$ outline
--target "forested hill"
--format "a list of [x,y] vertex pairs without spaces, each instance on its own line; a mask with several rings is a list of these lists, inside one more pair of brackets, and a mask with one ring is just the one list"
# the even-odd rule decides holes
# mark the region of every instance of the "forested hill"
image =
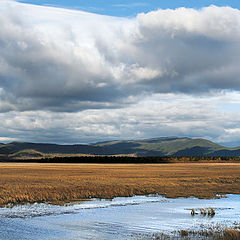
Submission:
[[122,155],[145,156],[208,156],[217,157],[215,156],[229,157],[240,156],[240,147],[232,148],[225,147],[205,139],[180,138],[174,137],[162,137],[158,138],[139,140],[113,141],[84,145],[85,144],[67,145],[50,144],[40,143],[14,142],[7,144],[0,144],[0,157],[16,158],[27,157],[42,157],[72,155]]

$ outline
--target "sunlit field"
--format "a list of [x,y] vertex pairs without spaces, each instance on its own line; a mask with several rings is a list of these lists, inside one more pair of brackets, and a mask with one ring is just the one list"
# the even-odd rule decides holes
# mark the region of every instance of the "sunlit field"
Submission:
[[184,197],[193,196],[201,198],[213,198],[218,195],[231,194],[240,194],[240,164],[236,163],[193,163],[159,164],[146,164],[142,165],[132,164],[70,164],[64,164],[4,163],[0,163],[0,206],[11,203],[40,202],[62,203],[90,198],[111,198],[119,196],[127,196],[151,194],[161,194],[167,197]]

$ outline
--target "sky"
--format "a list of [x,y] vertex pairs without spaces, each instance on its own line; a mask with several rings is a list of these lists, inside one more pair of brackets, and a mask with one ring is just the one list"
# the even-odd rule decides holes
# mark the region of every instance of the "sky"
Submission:
[[138,139],[168,136],[203,138],[228,146],[240,146],[240,18],[239,1],[137,1],[49,1],[27,1],[0,0],[0,142],[18,141],[59,143],[63,144],[86,143],[118,139]]
[[76,9],[91,12],[104,15],[119,16],[129,17],[130,16],[136,16],[138,13],[143,12],[147,13],[147,12],[159,9],[173,9],[182,7],[193,8],[197,9],[208,6],[213,4],[217,6],[230,6],[234,8],[240,8],[240,4],[239,0],[219,0],[215,1],[205,0],[161,0],[162,1],[156,0],[118,0],[120,1],[114,0],[61,0],[23,0],[19,2],[58,7]]

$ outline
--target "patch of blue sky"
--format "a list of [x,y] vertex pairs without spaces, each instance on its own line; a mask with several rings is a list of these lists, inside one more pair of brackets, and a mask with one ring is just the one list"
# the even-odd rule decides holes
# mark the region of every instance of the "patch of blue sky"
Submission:
[[147,12],[158,9],[173,9],[181,7],[194,8],[198,9],[204,7],[211,5],[222,6],[228,6],[240,9],[240,0],[219,0],[215,1],[205,0],[166,0],[162,1],[156,0],[123,0],[119,1],[115,0],[62,0],[18,0],[18,2],[28,3],[40,5],[45,5],[58,7],[75,9],[100,14],[115,16],[123,16],[121,17],[130,16],[134,16],[141,12]]
[[229,112],[240,113],[240,103],[220,103],[222,104],[218,104],[218,106],[221,110]]

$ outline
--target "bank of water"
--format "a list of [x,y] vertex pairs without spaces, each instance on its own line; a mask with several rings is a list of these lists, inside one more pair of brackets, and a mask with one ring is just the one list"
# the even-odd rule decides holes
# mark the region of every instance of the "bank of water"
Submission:
[[[60,240],[91,239],[138,239],[142,236],[149,236],[152,234],[161,232],[170,234],[174,231],[183,230],[195,230],[207,228],[214,225],[229,226],[240,223],[240,195],[227,195],[226,198],[215,199],[205,200],[207,199],[185,198],[170,199],[159,196],[137,196],[129,198],[116,198],[112,200],[94,200],[62,206],[46,204],[34,204],[20,205],[9,208],[0,208],[0,239],[9,240],[22,240],[39,239],[43,240],[56,239]],[[215,210],[215,215],[211,216],[198,214],[193,216],[190,214],[191,209],[208,208],[209,206]]]

